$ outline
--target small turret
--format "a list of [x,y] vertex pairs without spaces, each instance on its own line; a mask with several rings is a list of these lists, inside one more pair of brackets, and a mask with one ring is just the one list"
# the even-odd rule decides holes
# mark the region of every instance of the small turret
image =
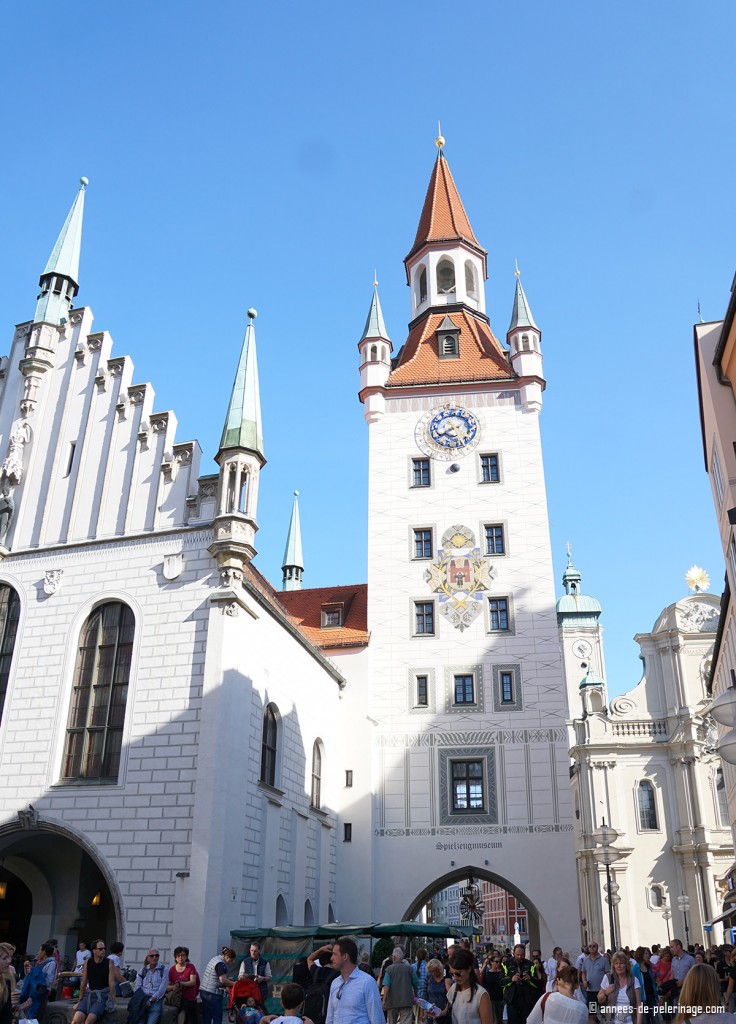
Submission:
[[543,373],[541,346],[541,332],[535,321],[521,283],[519,271],[517,266],[515,295],[511,320],[507,335],[511,365],[519,377],[528,379],[529,383],[522,388],[522,406],[532,411],[540,411],[542,406],[542,393],[546,385]]
[[79,266],[85,190],[89,180],[83,176],[80,180],[80,188],[39,281],[41,291],[38,297],[34,323],[48,323],[56,325],[65,322],[72,307],[72,300],[78,293]]
[[385,405],[383,389],[391,369],[391,359],[392,345],[386,329],[377,289],[377,281],[374,279],[374,290],[370,307],[364,330],[358,345],[360,356],[360,386],[359,397],[365,408],[365,418],[368,423],[375,422],[383,413]]
[[217,503],[217,513],[214,523],[214,541],[208,550],[217,557],[220,568],[241,569],[243,562],[251,560],[255,554],[254,538],[258,527],[256,522],[259,474],[266,461],[263,451],[263,444],[254,321],[257,314],[255,309],[249,309],[247,326],[219,449],[216,459],[220,467]]
[[282,591],[302,590],[302,575],[304,571],[298,501],[298,491],[294,491],[294,500],[289,528],[282,566]]

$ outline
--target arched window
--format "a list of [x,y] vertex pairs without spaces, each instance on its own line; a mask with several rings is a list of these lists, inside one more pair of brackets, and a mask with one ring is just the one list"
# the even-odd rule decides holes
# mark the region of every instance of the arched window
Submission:
[[721,827],[726,828],[730,828],[730,821],[726,793],[724,775],[722,769],[718,768],[715,774],[715,784],[719,819]]
[[322,746],[320,740],[316,740],[313,747],[311,785],[311,796],[310,803],[313,808],[319,809],[321,806],[321,791],[323,760]]
[[71,705],[62,773],[64,779],[118,779],[135,625],[134,617],[130,607],[120,602],[109,602],[96,608],[90,615],[82,628],[75,670]]
[[663,887],[659,884],[655,884],[650,887],[651,899],[651,906],[657,909],[662,909],[666,905]]
[[304,915],[304,926],[312,926],[316,924],[313,907],[310,899],[305,900]]
[[372,344],[370,351],[370,361],[377,361],[377,346]]
[[288,912],[286,903],[282,895],[279,893],[276,903],[276,912],[275,923],[276,927],[288,925]]
[[10,670],[17,632],[20,606],[20,602],[16,591],[7,584],[1,584],[0,589],[0,720],[1,720],[6,697]]
[[530,342],[528,334],[524,334],[522,337],[522,348],[525,352],[530,350]]
[[637,798],[639,817],[640,830],[658,830],[655,793],[653,785],[649,780],[642,780],[639,784],[637,790]]
[[467,295],[473,298],[477,298],[477,290],[475,269],[471,261],[466,261],[465,266],[465,286]]
[[418,305],[424,302],[427,297],[427,272],[426,267],[422,267],[419,273],[418,280],[418,296],[417,303]]
[[265,709],[263,721],[260,780],[270,786],[275,786],[276,780],[278,725],[277,709],[274,704],[269,704]]
[[437,265],[437,289],[439,294],[447,294],[455,291],[455,272],[454,263],[449,258],[442,258]]

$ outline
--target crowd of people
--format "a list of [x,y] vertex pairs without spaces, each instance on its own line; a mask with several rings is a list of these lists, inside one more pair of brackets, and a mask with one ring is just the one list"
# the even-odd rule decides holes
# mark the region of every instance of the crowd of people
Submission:
[[269,1014],[265,1008],[272,981],[271,965],[254,941],[236,971],[237,952],[226,946],[205,964],[201,977],[185,946],[176,946],[170,968],[162,964],[159,950],[150,948],[140,969],[123,968],[123,943],[80,943],[73,967],[63,972],[55,939],[42,944],[35,958],[25,957],[14,965],[15,947],[0,942],[0,1024],[12,1024],[13,1016],[40,1021],[50,996],[62,994],[75,1000],[72,1024],[94,1024],[115,1007],[115,998],[127,998],[127,1024],[158,1024],[165,1004],[176,1009],[177,1024],[198,1024],[200,1002],[202,1024],[221,1024],[226,996],[229,1009],[229,1024],[295,1024],[294,1016],[305,1024],[480,1024],[608,1024],[645,1024],[648,1016],[661,1024],[736,1024],[736,949],[730,946],[685,948],[677,938],[667,945],[604,952],[592,941],[573,957],[557,946],[545,962],[540,951],[518,944],[512,949],[485,948],[473,951],[467,939],[447,949],[420,947],[411,962],[398,945],[375,971],[366,952],[360,957],[355,940],[343,936],[333,943],[321,946],[295,964],[291,983],[280,986],[281,1014]]

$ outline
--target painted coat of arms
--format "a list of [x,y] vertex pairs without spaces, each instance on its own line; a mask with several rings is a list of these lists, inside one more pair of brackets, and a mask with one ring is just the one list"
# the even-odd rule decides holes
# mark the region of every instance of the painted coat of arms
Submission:
[[437,557],[425,573],[425,579],[433,592],[439,594],[439,612],[456,628],[462,631],[470,625],[482,611],[483,593],[489,589],[495,574],[492,565],[484,558],[476,545],[474,533],[466,526],[456,525],[446,530],[442,537],[442,546],[437,553]]

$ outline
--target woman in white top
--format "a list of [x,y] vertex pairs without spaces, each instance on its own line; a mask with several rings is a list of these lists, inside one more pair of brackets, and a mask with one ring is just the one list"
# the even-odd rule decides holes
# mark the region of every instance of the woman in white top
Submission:
[[546,994],[534,1005],[527,1019],[527,1024],[564,1024],[588,1024],[588,1007],[576,998],[576,990],[579,984],[579,978],[577,970],[562,960],[556,967],[555,990]]
[[477,981],[474,958],[470,951],[460,948],[451,955],[449,962],[454,983],[448,993],[448,1006],[447,1017],[455,1024],[492,1024],[492,1009],[489,994]]
[[616,1024],[642,1024],[642,1011],[641,988],[639,981],[632,975],[631,962],[625,952],[619,951],[612,956],[612,974],[603,976],[601,989],[598,994],[598,1002],[609,1007],[607,1017],[614,1017]]

